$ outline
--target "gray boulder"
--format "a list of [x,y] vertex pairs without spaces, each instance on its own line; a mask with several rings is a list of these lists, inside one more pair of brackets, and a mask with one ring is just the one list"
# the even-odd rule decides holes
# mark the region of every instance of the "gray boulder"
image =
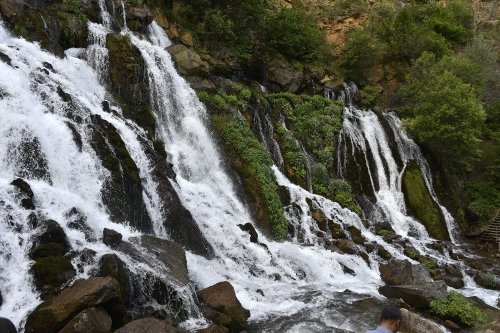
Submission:
[[137,320],[131,322],[119,329],[114,332],[116,333],[176,333],[177,329],[167,322],[159,319],[151,318],[145,318]]
[[67,324],[64,327],[59,333],[86,333],[90,332],[95,333],[111,333],[112,319],[105,310],[101,308],[89,308],[81,312],[76,316]]
[[437,324],[432,321],[421,316],[408,310],[403,308],[401,310],[402,316],[401,327],[401,331],[407,333],[443,333],[443,331]]

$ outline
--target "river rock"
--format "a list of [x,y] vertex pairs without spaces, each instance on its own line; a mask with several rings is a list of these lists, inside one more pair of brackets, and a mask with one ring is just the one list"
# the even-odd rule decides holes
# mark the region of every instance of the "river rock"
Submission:
[[424,283],[419,284],[409,285],[385,286],[379,288],[380,293],[388,298],[401,299],[410,305],[418,309],[427,309],[431,301],[437,299],[442,299],[447,297],[447,284],[443,281],[438,281],[434,282]]
[[34,198],[34,194],[29,184],[21,178],[18,178],[11,182],[11,185],[15,186],[24,196],[25,197],[21,199],[21,206],[26,209],[32,210],[36,208],[35,207],[33,200]]
[[491,273],[478,272],[474,277],[475,282],[482,287],[489,289],[496,290],[500,290],[500,278],[499,278]]
[[110,229],[104,228],[103,233],[103,243],[110,247],[111,248],[116,249],[120,244],[122,240],[122,236],[119,232]]
[[402,260],[394,259],[387,263],[380,266],[380,271],[381,277],[384,282],[389,285],[409,285],[414,284],[431,282],[433,281],[427,268],[422,265],[413,265],[407,260]]
[[71,248],[65,232],[63,228],[54,220],[46,220],[44,223],[44,230],[37,238],[36,243],[41,244],[45,244],[56,243],[60,245],[64,248],[65,252],[68,252]]
[[350,240],[346,239],[342,239],[338,241],[337,240],[336,246],[343,252],[348,254],[352,254],[356,253],[356,246],[354,242]]
[[269,69],[266,79],[266,86],[270,87],[274,91],[284,91],[293,93],[298,91],[301,86],[302,80],[302,72],[297,71],[284,63],[280,65]]
[[258,243],[258,234],[256,231],[255,227],[250,223],[247,223],[243,225],[242,224],[238,225],[240,229],[247,232],[250,236],[250,241],[253,243]]
[[349,233],[350,232],[352,240],[357,244],[362,244],[364,243],[364,239],[362,235],[361,230],[357,228],[354,226],[350,226],[348,229]]
[[90,308],[84,310],[74,317],[69,323],[65,325],[63,329],[58,332],[60,333],[107,333],[111,332],[112,320],[111,318],[105,310],[101,308]]
[[401,325],[401,331],[407,333],[443,333],[443,330],[435,323],[430,320],[408,310],[403,308],[401,311],[402,316]]
[[122,300],[123,304],[128,305],[131,300],[132,285],[130,273],[125,264],[116,254],[107,254],[102,256],[99,263],[99,276],[104,277],[110,277],[114,278],[119,282],[122,294]]
[[231,332],[238,332],[242,325],[250,316],[250,311],[249,311],[243,307],[237,298],[233,286],[228,282],[221,282],[217,284],[199,291],[198,296],[204,306],[203,310],[206,316],[216,324],[230,328]]
[[116,333],[176,333],[177,331],[173,326],[166,321],[154,318],[145,318],[137,320],[131,322],[119,329],[114,332]]
[[328,227],[330,231],[333,238],[336,239],[346,239],[347,237],[345,232],[342,228],[341,225],[332,221],[329,221],[328,223]]
[[202,73],[206,70],[206,65],[201,58],[196,52],[181,44],[176,44],[171,46],[167,49],[178,67],[179,73],[189,75],[194,75]]
[[55,333],[62,329],[70,320],[84,309],[98,306],[102,304],[118,300],[121,296],[119,283],[113,278],[108,277],[104,278],[91,278],[87,280],[76,282],[73,286],[62,291],[59,295],[52,299],[42,303],[28,316],[25,327],[25,333]]
[[463,279],[463,275],[461,271],[457,265],[455,265],[447,264],[444,268],[443,273],[442,271],[443,278],[447,285],[456,289],[463,288],[465,284]]

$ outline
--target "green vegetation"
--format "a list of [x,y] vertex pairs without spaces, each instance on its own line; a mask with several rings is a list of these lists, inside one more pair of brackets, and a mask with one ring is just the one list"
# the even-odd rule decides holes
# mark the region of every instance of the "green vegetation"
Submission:
[[385,238],[386,237],[388,237],[392,235],[394,233],[391,230],[387,229],[380,229],[377,231],[377,235],[378,235]]
[[[435,56],[425,52],[415,63],[402,90],[404,101],[403,115],[405,116],[405,125],[416,135],[420,142],[427,146],[442,165],[448,168],[457,170],[471,167],[472,163],[479,155],[479,148],[482,126],[485,119],[485,112],[477,96],[477,89],[482,86],[478,75],[473,74],[479,72],[472,63],[466,59],[459,59],[446,57],[436,62]],[[470,83],[466,81],[476,81]]]
[[476,306],[464,296],[457,292],[453,291],[448,294],[447,299],[433,300],[430,305],[432,312],[441,317],[456,321],[459,323],[468,327],[474,327],[486,321],[486,317],[477,306]]
[[407,165],[407,167],[403,176],[403,182],[402,186],[409,211],[413,215],[424,225],[431,236],[440,239],[449,239],[449,236],[444,218],[439,208],[432,198],[428,190],[421,172],[418,166],[414,164]]
[[215,2],[206,0],[189,0],[183,2],[175,11],[171,13],[180,24],[203,42],[206,47],[213,48],[222,47],[233,51],[236,56],[241,59],[249,59],[254,55],[262,59],[267,54],[278,55],[290,61],[313,62],[328,58],[329,50],[326,43],[325,35],[317,26],[314,19],[308,15],[305,9],[299,6],[295,8],[283,8],[268,0],[224,0]]
[[264,230],[271,231],[274,236],[278,239],[282,239],[286,236],[288,228],[288,222],[285,217],[282,205],[279,196],[275,177],[271,167],[273,163],[270,156],[260,143],[255,137],[251,129],[245,121],[233,115],[227,114],[217,114],[212,116],[212,122],[216,131],[221,137],[226,150],[229,154],[233,166],[238,172],[244,184],[244,187],[254,200],[253,204],[255,213],[257,218]]

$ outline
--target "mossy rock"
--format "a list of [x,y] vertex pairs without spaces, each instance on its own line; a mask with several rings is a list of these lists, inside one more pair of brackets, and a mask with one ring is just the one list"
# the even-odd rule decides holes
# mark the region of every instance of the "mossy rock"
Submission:
[[139,49],[132,44],[129,36],[116,34],[108,34],[106,38],[106,43],[109,53],[109,76],[114,93],[115,100],[121,105],[124,116],[134,121],[148,132],[151,137],[154,135],[155,123],[156,121],[152,109],[150,101],[150,90],[149,83],[146,71],[146,65]]
[[132,300],[131,298],[132,294],[132,287],[130,275],[131,274],[122,260],[115,254],[105,254],[101,259],[99,263],[99,276],[106,277],[112,277],[116,279],[120,285],[122,297],[122,301],[124,305],[129,305]]
[[47,244],[56,243],[63,247],[65,253],[69,251],[70,245],[64,230],[56,221],[52,220],[46,220],[45,223],[45,229],[41,235],[37,237],[37,244]]
[[37,246],[34,250],[30,252],[30,258],[36,260],[40,258],[54,256],[63,256],[66,252],[65,248],[61,245],[57,243],[48,243],[44,244],[41,244]]
[[39,258],[32,267],[31,271],[34,277],[35,283],[38,289],[42,291],[43,296],[52,296],[56,289],[60,287],[71,279],[77,274],[69,259],[63,256],[50,256],[48,257]]
[[144,232],[148,232],[152,230],[151,220],[145,208],[142,196],[143,191],[138,168],[134,161],[131,157],[122,139],[114,126],[97,115],[92,115],[92,121],[93,125],[91,146],[96,152],[104,167],[110,172],[111,176],[107,180],[103,190],[103,201],[114,221],[121,223],[128,223],[132,226]]
[[403,177],[402,187],[409,212],[419,220],[424,225],[431,236],[441,240],[450,240],[445,220],[438,206],[434,201],[426,185],[420,169],[415,163],[410,163],[406,168]]

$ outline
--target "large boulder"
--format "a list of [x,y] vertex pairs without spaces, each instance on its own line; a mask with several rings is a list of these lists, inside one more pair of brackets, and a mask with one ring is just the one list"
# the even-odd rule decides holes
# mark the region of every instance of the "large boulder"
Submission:
[[421,265],[413,265],[410,261],[406,260],[402,260],[394,259],[386,264],[380,265],[380,268],[379,268],[382,280],[389,285],[406,285],[424,283],[431,282],[433,281],[428,270],[425,266]]
[[229,333],[229,331],[226,327],[215,325],[211,325],[208,327],[197,331],[197,333]]
[[84,310],[77,315],[67,324],[58,333],[90,333],[88,332],[97,333],[110,333],[112,325],[112,320],[108,313],[104,309],[100,308],[90,308]]
[[281,64],[269,69],[265,81],[266,86],[270,87],[274,91],[283,91],[292,93],[296,92],[301,88],[303,76],[303,73],[298,71],[283,63]]
[[132,285],[131,272],[127,268],[124,262],[115,254],[107,254],[102,256],[99,262],[99,276],[104,277],[110,277],[114,278],[119,282],[121,290],[122,296],[122,304],[129,305],[131,301],[132,291]]
[[250,316],[250,311],[244,308],[243,307],[237,298],[233,286],[228,282],[220,282],[220,283],[202,290],[198,294],[199,299],[204,306],[203,309],[205,315],[217,325],[228,327],[233,332],[239,332],[239,331],[243,324]]
[[496,290],[500,290],[500,278],[496,276],[491,273],[488,273],[478,272],[474,277],[475,282],[482,287],[488,289]]
[[103,233],[103,243],[110,247],[114,249],[118,247],[120,244],[122,240],[122,236],[119,232],[110,229],[104,228]]
[[91,278],[87,280],[76,282],[73,286],[62,291],[59,295],[52,299],[42,303],[28,316],[25,327],[25,333],[55,333],[62,329],[72,318],[85,309],[94,307],[119,300],[120,296],[120,288],[119,284],[115,279],[107,277],[108,278]]
[[355,254],[356,252],[356,246],[354,242],[350,240],[346,239],[342,239],[338,241],[337,240],[336,246],[343,252],[349,254]]
[[402,316],[401,325],[401,331],[407,333],[443,333],[443,330],[434,322],[408,310],[403,308],[401,311]]
[[145,318],[137,320],[131,322],[119,329],[114,332],[116,333],[175,333],[177,332],[176,328],[171,325],[165,321],[153,318]]
[[207,65],[203,62],[201,58],[196,52],[181,44],[170,45],[167,50],[168,50],[177,66],[180,73],[187,75],[193,75],[200,74],[206,71]]
[[432,300],[446,298],[447,296],[447,284],[443,281],[439,281],[435,282],[425,283],[410,285],[384,286],[379,288],[380,293],[390,299],[402,299],[406,303],[418,309],[427,309]]
[[423,309],[428,308],[431,301],[435,299],[443,298],[447,298],[447,287],[445,281],[434,281],[431,276],[428,269],[422,265],[413,265],[407,260],[400,260],[394,259],[379,268],[382,280],[388,285],[379,288],[379,292],[388,298],[402,299],[408,304],[416,308]]

